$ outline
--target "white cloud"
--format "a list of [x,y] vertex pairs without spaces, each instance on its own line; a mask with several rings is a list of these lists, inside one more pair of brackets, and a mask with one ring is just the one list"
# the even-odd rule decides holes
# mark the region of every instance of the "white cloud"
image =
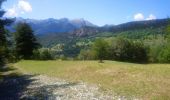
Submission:
[[145,19],[148,20],[152,20],[156,19],[156,16],[152,14],[150,14],[148,18]]
[[32,11],[32,7],[29,2],[22,0],[20,0],[18,3],[18,8],[23,11],[26,12],[31,12]]
[[18,14],[15,7],[11,8],[6,10],[8,11],[5,13],[5,16],[11,17],[15,17],[19,15]]
[[156,16],[152,14],[150,14],[146,19],[142,13],[138,13],[134,15],[134,20],[138,21],[147,20],[152,20],[156,19]]
[[19,15],[20,14],[24,14],[28,12],[32,12],[32,7],[30,3],[26,0],[19,0],[17,4],[14,4],[12,8],[8,9],[7,10],[6,14],[4,15],[7,17],[15,17]]
[[134,20],[139,21],[140,21],[145,19],[143,14],[142,13],[138,13],[134,15]]

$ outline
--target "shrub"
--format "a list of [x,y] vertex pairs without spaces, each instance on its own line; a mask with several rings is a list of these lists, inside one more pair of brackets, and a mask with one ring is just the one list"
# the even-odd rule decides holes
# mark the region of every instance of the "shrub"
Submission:
[[168,46],[164,48],[163,48],[159,54],[158,59],[160,63],[170,63],[170,47]]
[[130,62],[143,63],[148,61],[147,50],[147,49],[142,42],[129,40],[127,39],[121,38],[117,38],[117,39],[113,41],[109,47],[109,52],[108,50],[109,54],[108,52],[109,56],[109,59],[121,61],[126,61]]
[[95,59],[93,51],[91,50],[82,49],[80,52],[79,56],[78,54],[78,59],[83,60],[91,60]]
[[34,50],[33,53],[33,59],[38,60],[52,60],[53,59],[53,55],[52,57],[51,53],[49,49],[40,48],[42,49]]

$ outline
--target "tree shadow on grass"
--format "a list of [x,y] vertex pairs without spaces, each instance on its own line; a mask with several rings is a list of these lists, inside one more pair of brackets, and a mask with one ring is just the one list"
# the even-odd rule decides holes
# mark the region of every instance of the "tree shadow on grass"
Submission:
[[1,66],[0,71],[0,78],[1,76],[0,83],[0,100],[19,100],[22,95],[23,92],[29,84],[33,81],[35,80],[29,79],[34,76],[32,75],[24,75],[20,74],[15,71],[17,69],[13,68],[7,67],[2,68]]

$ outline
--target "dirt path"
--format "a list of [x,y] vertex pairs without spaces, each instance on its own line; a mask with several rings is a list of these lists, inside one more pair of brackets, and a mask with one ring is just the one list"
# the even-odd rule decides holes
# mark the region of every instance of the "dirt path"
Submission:
[[46,76],[42,75],[33,75],[17,73],[18,69],[5,67],[7,68],[0,69],[0,74],[3,78],[0,82],[0,100],[125,100],[125,98],[116,96],[114,96],[111,94],[107,94],[100,91],[99,92],[99,87],[98,87],[94,85],[90,85],[82,82],[74,83],[59,79]]
[[88,85],[84,83],[73,83],[67,82],[63,80],[60,80],[55,78],[51,78],[46,76],[40,75],[30,78],[33,80],[31,84],[27,86],[27,90],[23,93],[24,95],[20,98],[23,99],[31,99],[35,100],[39,99],[54,100],[112,100],[116,98],[111,95],[107,95],[100,92],[97,86]]

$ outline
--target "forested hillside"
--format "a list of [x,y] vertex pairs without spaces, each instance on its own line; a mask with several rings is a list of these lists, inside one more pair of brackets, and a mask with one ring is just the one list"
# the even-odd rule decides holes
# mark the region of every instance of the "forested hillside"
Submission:
[[112,26],[94,27],[82,27],[72,32],[66,33],[47,34],[43,35],[37,35],[39,42],[46,48],[51,48],[51,50],[58,56],[56,57],[63,55],[61,56],[73,57],[77,57],[82,49],[90,49],[93,43],[97,38],[101,38],[107,41],[110,41],[117,37],[120,37],[130,39],[134,41],[140,41],[144,42],[144,45],[149,46],[155,44],[153,43],[161,44],[167,41],[163,38],[166,36],[166,32],[165,31],[168,24],[168,19],[158,19],[160,20],[143,21],[131,22],[119,25]]
[[[68,38],[68,37],[77,38],[81,38],[92,39],[98,37],[110,37],[119,35],[131,38],[144,38],[144,37],[149,35],[164,34],[164,32],[163,32],[165,28],[168,24],[168,19],[157,19],[159,20],[141,21],[131,22],[118,25],[112,26],[94,27],[87,27],[87,26],[76,29],[75,31],[62,33],[49,33],[41,35],[36,35],[39,37],[40,41],[43,41],[42,44],[44,44],[44,46],[49,46],[59,42]],[[42,37],[46,37],[44,42],[44,39],[44,38]]]

